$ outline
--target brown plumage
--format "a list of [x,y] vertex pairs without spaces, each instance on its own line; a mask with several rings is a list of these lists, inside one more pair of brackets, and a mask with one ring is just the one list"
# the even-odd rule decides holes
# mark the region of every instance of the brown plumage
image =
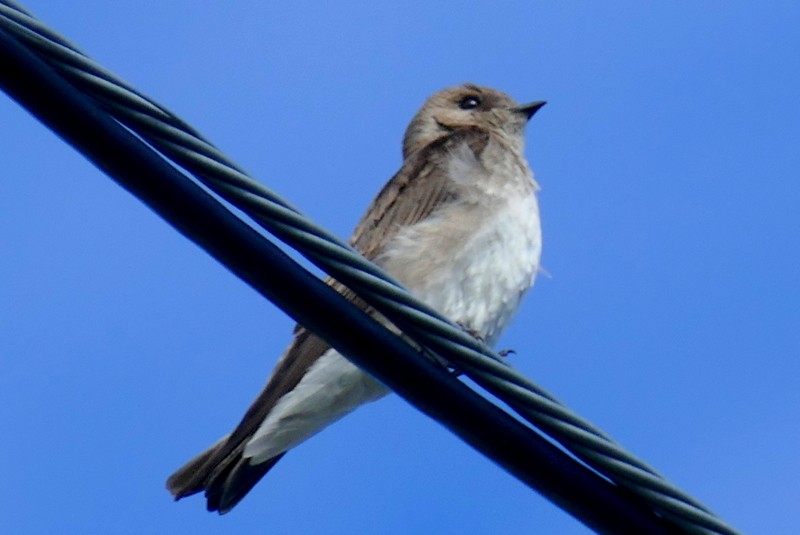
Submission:
[[[516,104],[504,94],[489,89],[468,84],[437,93],[426,103],[411,122],[403,143],[404,161],[400,170],[381,190],[357,226],[351,238],[353,247],[370,260],[380,259],[385,247],[400,230],[432,217],[452,203],[464,202],[463,188],[450,179],[448,166],[453,152],[466,145],[479,163],[490,140],[502,144],[509,142],[507,136],[498,135],[496,121],[508,120],[509,110],[526,116],[518,122],[520,132],[530,113],[526,108],[515,109]],[[208,510],[224,513],[232,509],[286,452],[281,452],[268,459],[255,463],[244,455],[246,446],[281,398],[297,386],[311,366],[330,348],[327,343],[301,326],[296,326],[292,342],[276,366],[267,384],[232,433],[187,463],[168,479],[167,487],[177,500],[205,490]],[[375,313],[350,291],[337,282],[329,280],[329,284],[368,313]],[[479,99],[480,105],[468,114],[463,108],[464,99],[472,97]],[[527,167],[521,156],[521,147],[508,147],[508,151],[519,154],[520,165]],[[496,118],[495,112],[506,114]]]

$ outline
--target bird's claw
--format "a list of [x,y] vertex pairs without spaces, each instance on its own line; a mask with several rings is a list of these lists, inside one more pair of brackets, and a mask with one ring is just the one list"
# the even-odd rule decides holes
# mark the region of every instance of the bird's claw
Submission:
[[467,333],[477,340],[481,342],[485,342],[484,338],[480,335],[478,331],[474,330],[459,322],[456,324],[460,327]]

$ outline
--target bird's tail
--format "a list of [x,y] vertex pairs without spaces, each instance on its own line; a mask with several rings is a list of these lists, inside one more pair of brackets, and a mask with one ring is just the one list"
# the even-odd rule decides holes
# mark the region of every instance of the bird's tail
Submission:
[[187,463],[168,478],[166,486],[176,500],[204,491],[207,502],[207,511],[216,511],[222,514],[229,512],[278,461],[286,452],[281,453],[263,462],[253,465],[242,454],[243,447],[239,447],[230,452],[229,436],[226,436]]
[[218,457],[217,453],[226,445],[229,436],[225,436],[212,446],[189,461],[170,476],[167,481],[166,487],[176,500],[187,497],[205,490],[207,481],[214,470],[215,464],[209,462],[214,458]]

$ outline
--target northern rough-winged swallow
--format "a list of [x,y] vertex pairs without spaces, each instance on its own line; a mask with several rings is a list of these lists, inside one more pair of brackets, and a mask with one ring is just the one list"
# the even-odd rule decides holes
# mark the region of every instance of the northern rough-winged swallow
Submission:
[[[356,228],[350,242],[355,248],[406,286],[414,295],[492,346],[517,309],[525,291],[532,285],[540,264],[541,236],[536,184],[523,154],[525,122],[545,103],[541,101],[520,105],[503,93],[488,88],[467,84],[437,92],[425,103],[412,120],[403,139],[403,166],[377,196]],[[386,396],[389,390],[302,326],[297,326],[292,342],[277,364],[267,384],[233,432],[187,463],[168,479],[167,487],[177,499],[205,490],[208,511],[229,512],[290,448],[294,447],[364,403]],[[374,316],[379,316],[336,282],[334,287]]]

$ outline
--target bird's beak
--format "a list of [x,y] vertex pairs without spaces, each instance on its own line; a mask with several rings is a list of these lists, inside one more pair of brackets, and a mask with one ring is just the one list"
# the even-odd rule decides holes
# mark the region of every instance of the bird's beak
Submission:
[[536,101],[529,103],[525,104],[511,108],[511,111],[518,113],[525,116],[528,120],[542,107],[546,104],[546,101]]

